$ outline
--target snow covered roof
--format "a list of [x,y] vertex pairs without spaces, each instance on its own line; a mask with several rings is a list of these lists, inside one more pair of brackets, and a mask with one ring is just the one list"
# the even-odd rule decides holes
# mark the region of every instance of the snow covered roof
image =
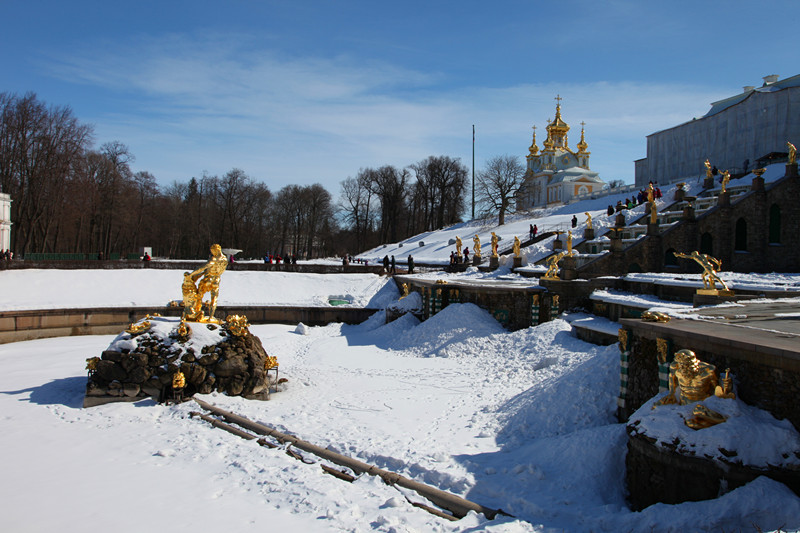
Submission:
[[771,83],[766,83],[761,87],[749,89],[744,92],[722,100],[712,102],[711,108],[703,118],[715,115],[726,109],[743,101],[750,97],[756,93],[765,93],[776,92],[787,88],[800,86],[800,75],[796,75],[785,79]]

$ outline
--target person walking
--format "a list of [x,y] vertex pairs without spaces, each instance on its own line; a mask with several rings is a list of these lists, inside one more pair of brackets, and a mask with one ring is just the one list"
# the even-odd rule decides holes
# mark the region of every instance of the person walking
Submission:
[[413,257],[410,253],[407,259],[408,267],[408,274],[413,274],[414,268],[414,259]]

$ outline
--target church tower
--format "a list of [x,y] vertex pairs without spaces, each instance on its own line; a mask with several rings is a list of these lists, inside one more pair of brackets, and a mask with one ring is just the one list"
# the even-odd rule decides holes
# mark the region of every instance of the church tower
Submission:
[[557,102],[555,117],[551,122],[548,118],[546,129],[547,134],[541,152],[536,144],[536,127],[534,126],[533,141],[526,156],[527,164],[526,176],[518,194],[518,207],[524,209],[566,202],[570,199],[599,189],[605,184],[589,169],[589,158],[590,154],[585,138],[585,122],[581,123],[581,138],[574,151],[569,147],[568,138],[570,127],[564,120],[561,113],[561,99],[560,95],[555,98]]

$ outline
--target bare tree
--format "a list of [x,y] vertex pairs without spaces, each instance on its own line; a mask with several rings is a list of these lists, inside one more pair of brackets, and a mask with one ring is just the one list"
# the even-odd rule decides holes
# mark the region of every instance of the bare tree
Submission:
[[504,225],[506,213],[513,212],[514,205],[513,201],[524,178],[525,168],[516,156],[505,155],[492,157],[487,163],[485,169],[478,174],[476,195],[479,203],[483,205],[486,214],[498,214],[499,225]]
[[424,198],[425,206],[425,227],[416,229],[420,231],[437,229],[459,221],[465,209],[465,201],[464,194],[466,190],[468,170],[457,158],[451,158],[447,156],[432,156],[409,167],[415,172],[420,193]]

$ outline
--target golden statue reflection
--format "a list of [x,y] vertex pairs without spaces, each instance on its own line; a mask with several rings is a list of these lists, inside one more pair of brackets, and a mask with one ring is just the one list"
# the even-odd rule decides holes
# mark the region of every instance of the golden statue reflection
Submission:
[[716,281],[721,284],[725,291],[730,291],[727,285],[717,274],[721,267],[721,261],[715,258],[697,251],[694,251],[687,255],[683,253],[673,252],[675,257],[691,259],[698,263],[704,270],[702,277],[704,285],[704,289],[709,290],[717,290],[716,285]]
[[[220,322],[214,318],[219,292],[220,277],[227,267],[229,259],[223,254],[219,244],[213,244],[210,249],[212,257],[204,266],[190,273],[185,272],[182,287],[184,310],[182,319],[197,322]],[[204,316],[202,310],[202,300],[206,293],[210,293],[209,310],[208,318]],[[195,285],[198,279],[199,283]]]
[[[662,405],[676,404],[685,405],[702,401],[713,395],[723,398],[734,398],[732,379],[728,370],[719,386],[715,366],[699,360],[694,352],[686,348],[675,353],[674,360],[670,365],[668,394],[654,404],[653,408]],[[685,421],[686,425],[693,429],[700,429],[718,424],[726,420],[725,416],[710,409],[703,405],[699,404],[693,410],[693,416]]]

